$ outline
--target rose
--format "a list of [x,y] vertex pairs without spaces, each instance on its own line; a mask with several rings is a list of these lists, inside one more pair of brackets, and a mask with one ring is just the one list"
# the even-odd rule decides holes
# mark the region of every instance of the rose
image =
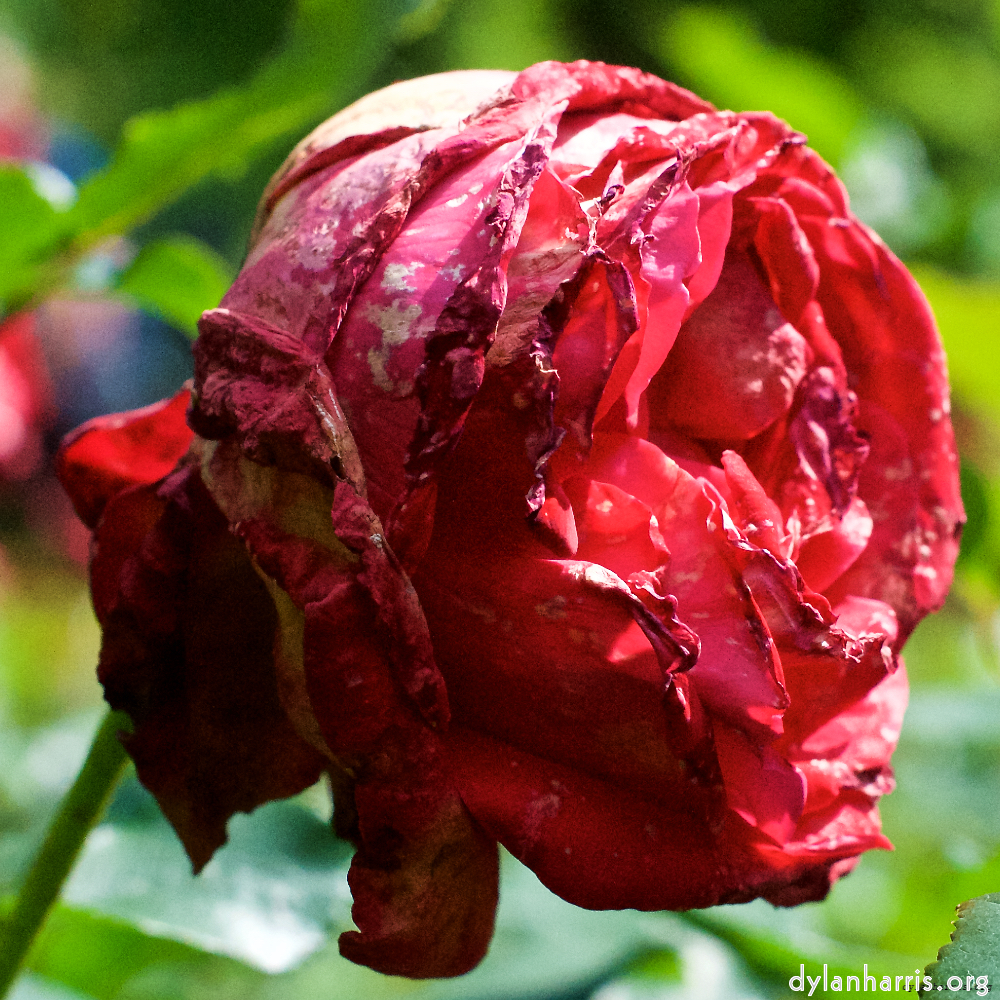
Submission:
[[105,633],[99,672],[110,704],[130,712],[137,728],[126,745],[198,868],[224,840],[227,817],[332,775],[337,831],[358,845],[350,876],[357,930],[340,938],[344,955],[383,971],[414,976],[456,975],[478,962],[492,933],[498,840],[565,899],[592,908],[684,909],[762,897],[784,906],[822,897],[864,850],[885,845],[875,803],[893,785],[889,766],[907,695],[899,649],[921,616],[944,600],[962,522],[943,355],[927,305],[903,266],[849,211],[841,184],[793,131],[770,115],[719,113],[693,95],[638,71],[589,63],[539,64],[520,74],[458,73],[403,83],[364,99],[323,125],[294,151],[265,192],[246,265],[220,307],[203,315],[187,429],[187,393],[145,412],[97,420],[70,437],[61,456],[62,477],[95,535],[92,594]]

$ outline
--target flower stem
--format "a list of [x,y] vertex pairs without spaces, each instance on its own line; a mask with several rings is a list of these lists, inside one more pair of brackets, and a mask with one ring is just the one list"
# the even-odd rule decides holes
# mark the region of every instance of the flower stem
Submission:
[[74,783],[65,796],[15,901],[12,912],[0,923],[0,998],[6,996],[17,977],[30,949],[76,860],[88,833],[100,817],[125,767],[127,756],[117,737],[118,730],[130,728],[128,717],[116,712],[109,712],[101,723]]

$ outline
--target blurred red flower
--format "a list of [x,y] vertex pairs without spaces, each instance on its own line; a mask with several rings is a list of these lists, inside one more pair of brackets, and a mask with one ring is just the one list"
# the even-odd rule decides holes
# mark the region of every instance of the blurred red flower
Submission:
[[0,158],[40,160],[44,158],[48,141],[47,129],[34,101],[34,87],[31,68],[18,46],[10,39],[0,33]]
[[23,480],[36,470],[43,461],[42,432],[53,416],[52,390],[43,356],[35,332],[35,316],[23,312],[0,322],[0,476],[5,480]]
[[[40,430],[52,415],[51,385],[35,332],[35,319],[30,314],[11,315],[0,321],[0,479],[22,480],[35,470],[43,457]],[[46,143],[45,129],[33,102],[30,68],[11,41],[0,35],[0,160],[38,159],[44,155]]]
[[822,897],[863,851],[883,845],[876,800],[892,787],[890,763],[908,691],[898,651],[920,618],[943,601],[956,555],[961,513],[944,359],[928,306],[902,264],[850,213],[843,187],[798,134],[770,115],[721,113],[689,93],[632,68],[545,63],[515,74],[472,72],[408,81],[364,99],[320,127],[294,151],[265,194],[247,263],[221,306],[203,316],[188,421],[186,393],[149,411],[99,419],[71,435],[60,458],[63,480],[96,535],[91,585],[105,636],[100,671],[108,699],[137,723],[127,747],[199,867],[224,840],[227,817],[332,773],[338,831],[358,844],[350,876],[357,930],[341,937],[343,954],[382,971],[413,976],[457,975],[479,961],[492,934],[498,840],[563,898],[591,908],[683,909],[763,897],[783,906]]

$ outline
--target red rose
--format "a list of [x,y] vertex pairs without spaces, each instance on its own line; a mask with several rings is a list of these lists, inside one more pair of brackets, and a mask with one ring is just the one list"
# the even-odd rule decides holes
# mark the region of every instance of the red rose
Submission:
[[413,976],[453,975],[474,966],[488,946],[497,891],[497,840],[566,900],[591,908],[683,909],[763,897],[785,906],[822,897],[863,851],[883,845],[876,800],[892,787],[890,763],[908,691],[897,651],[921,617],[941,603],[950,581],[961,516],[943,353],[927,305],[907,271],[850,212],[842,186],[797,133],[768,114],[720,113],[691,94],[639,71],[583,62],[537,65],[520,74],[465,72],[403,83],[366,98],[322,126],[295,150],[266,192],[246,266],[220,307],[203,315],[187,430],[181,421],[186,395],[145,413],[98,420],[75,434],[61,455],[64,480],[96,534],[92,590],[105,635],[100,668],[108,699],[137,723],[127,746],[198,867],[224,839],[227,817],[332,773],[338,831],[358,845],[350,876],[357,930],[341,937],[343,954],[382,971]]

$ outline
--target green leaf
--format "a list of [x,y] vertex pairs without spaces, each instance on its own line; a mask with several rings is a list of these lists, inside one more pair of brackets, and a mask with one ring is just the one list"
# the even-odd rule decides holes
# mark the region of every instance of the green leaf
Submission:
[[837,166],[849,136],[865,117],[865,104],[849,82],[821,59],[801,51],[767,47],[750,24],[735,16],[712,7],[690,6],[673,11],[658,33],[651,35],[654,51],[683,73],[689,86],[716,104],[736,111],[769,110],[806,134],[812,147]]
[[159,316],[193,338],[197,335],[197,322],[202,312],[216,306],[233,280],[234,275],[228,262],[208,246],[190,236],[178,234],[150,243],[143,248],[132,263],[120,276],[117,283],[118,290],[134,298],[142,308]]
[[985,415],[1000,423],[1000,397],[997,393],[995,367],[988,361],[994,356],[997,337],[1000,332],[1000,285],[982,281],[959,280],[926,266],[914,266],[912,270],[933,308],[947,353],[951,379],[956,395]]
[[[265,975],[233,959],[208,953],[186,943],[159,936],[122,921],[60,904],[53,910],[33,949],[29,962],[30,971],[100,1000],[114,1000],[141,976],[146,981],[168,974],[177,986],[181,980],[224,978],[249,990],[265,980]],[[178,990],[175,995],[189,995]]]
[[363,92],[365,83],[388,53],[397,10],[374,0],[303,0],[289,46],[244,87],[225,89],[204,100],[186,103],[168,111],[150,111],[129,120],[111,164],[82,187],[69,221],[87,246],[106,236],[123,233],[144,222],[197,183],[210,176],[231,178],[240,177],[250,162],[279,138],[295,136],[355,93]]
[[[38,191],[27,173],[0,167],[0,203],[5,207],[0,222],[0,308],[9,311],[22,306],[39,292],[61,284],[81,255],[105,238],[125,234],[150,219],[198,183],[210,177],[237,179],[263,152],[273,151],[278,140],[296,139],[326,115],[366,90],[368,82],[388,55],[397,33],[411,39],[427,31],[437,14],[424,3],[399,25],[406,5],[399,0],[301,0],[287,46],[243,87],[228,87],[207,98],[137,115],[126,123],[120,143],[109,165],[84,183],[72,208],[58,212]],[[145,270],[133,293],[172,321],[190,330],[192,311],[202,292],[184,299],[163,294]],[[219,268],[185,254],[171,253],[169,264],[214,289]]]
[[[142,927],[155,926],[159,934],[196,945],[205,950],[239,959],[267,972],[279,972],[292,967],[325,943],[331,929],[350,926],[350,897],[345,884],[349,847],[335,838],[327,825],[298,800],[270,803],[250,816],[238,815],[229,822],[229,842],[196,878],[191,873],[190,864],[175,834],[157,812],[151,815],[142,804],[150,798],[133,779],[124,787],[108,813],[112,820],[94,830],[65,889],[64,899],[74,906],[95,910]],[[121,822],[128,802],[139,807],[137,822]]]
[[455,15],[444,38],[447,50],[444,61],[448,69],[487,67],[520,71],[533,63],[548,59],[572,60],[578,55],[560,20],[557,5],[550,0],[506,0],[502,5],[488,0],[467,0],[455,8]]
[[416,984],[354,966],[339,955],[335,938],[351,927],[351,899],[346,880],[351,848],[337,839],[315,810],[327,794],[320,785],[296,800],[271,803],[246,816],[238,815],[229,822],[229,842],[195,878],[178,840],[159,814],[148,810],[149,796],[133,778],[123,784],[104,824],[93,832],[64,895],[68,903],[200,948],[279,974],[269,981],[267,1000],[348,1000],[414,993],[424,1000],[457,1000],[470,997],[546,998],[572,987],[579,989],[595,984],[649,950],[669,951],[675,938],[685,940],[693,933],[674,917],[634,913],[598,913],[571,906],[544,888],[530,871],[505,855],[502,897],[494,940],[486,960],[461,980]]
[[40,280],[45,264],[46,253],[54,248],[64,223],[65,214],[57,210],[37,189],[30,175],[22,169],[4,164],[0,169],[0,203],[3,207],[0,217],[0,311],[10,312],[20,307]]
[[403,45],[412,44],[432,32],[438,27],[446,13],[449,0],[420,0],[414,6],[401,16],[397,26],[396,41]]
[[270,93],[259,85],[243,90],[227,90],[203,101],[188,103],[168,111],[147,112],[127,122],[121,143],[111,164],[82,187],[76,206],[70,212],[70,223],[88,246],[108,235],[124,233],[150,218],[198,182],[212,175],[237,175],[269,142],[302,128],[322,109],[326,96],[321,89],[309,87],[304,94]]
[[962,459],[960,469],[962,498],[968,520],[963,531],[959,556],[959,563],[963,565],[979,556],[990,533],[991,522],[993,521],[989,479],[973,464]]
[[825,969],[828,980],[835,976],[861,976],[865,965],[873,976],[893,975],[907,968],[915,971],[916,963],[912,957],[870,947],[866,948],[845,944],[810,926],[811,922],[800,911],[777,910],[760,901],[749,904],[722,906],[703,911],[690,911],[684,916],[691,924],[711,933],[730,945],[757,974],[786,984],[791,976],[799,974],[801,965],[809,976],[823,975]]
[[60,714],[96,705],[101,698],[92,674],[100,646],[100,630],[93,613],[85,582],[76,574],[47,567],[21,576],[18,587],[11,587],[0,596],[0,684],[4,697],[4,735],[12,724],[35,726],[52,721]]
[[96,1000],[98,999],[31,972],[24,972],[17,981],[13,990],[9,995],[11,1000]]
[[[926,134],[955,155],[969,155],[980,161],[993,162],[1000,144],[1000,120],[995,112],[1000,100],[1000,64],[977,32],[964,37],[914,22],[904,24],[887,19],[872,30],[860,33],[853,46],[856,63],[883,102],[902,106],[919,123]],[[886,36],[891,37],[891,44],[885,44]]]
[[[1000,893],[991,893],[960,904],[957,909],[957,917],[950,943],[943,946],[938,953],[938,960],[927,967],[926,972],[938,990],[948,989],[950,996],[970,997],[984,994],[983,987],[1000,983]],[[953,991],[952,986],[958,979],[966,988]]]

